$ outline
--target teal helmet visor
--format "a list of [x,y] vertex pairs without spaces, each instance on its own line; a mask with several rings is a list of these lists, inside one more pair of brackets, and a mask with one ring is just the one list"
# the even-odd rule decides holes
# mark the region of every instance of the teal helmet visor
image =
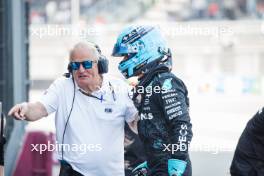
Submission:
[[132,47],[131,45],[127,45],[122,43],[120,44],[116,43],[113,49],[112,56],[119,57],[127,55],[129,53],[137,53],[137,49]]

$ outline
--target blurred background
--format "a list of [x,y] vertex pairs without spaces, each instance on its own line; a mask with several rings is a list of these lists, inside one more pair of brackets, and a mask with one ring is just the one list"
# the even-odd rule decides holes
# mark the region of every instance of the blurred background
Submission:
[[[143,24],[158,25],[167,40],[168,44],[172,51],[173,61],[173,72],[185,82],[189,91],[190,103],[190,112],[193,125],[194,136],[191,145],[191,156],[194,176],[222,176],[229,175],[229,169],[236,144],[241,133],[247,122],[263,104],[264,90],[264,0],[137,0],[131,1],[111,0],[0,0],[0,99],[3,103],[3,110],[5,114],[16,103],[24,101],[36,101],[54,80],[67,71],[67,67],[70,48],[79,41],[87,40],[97,43],[110,61],[110,74],[122,78],[117,68],[119,60],[110,56],[118,33],[126,26],[136,24]],[[6,135],[9,140],[6,150],[6,175],[25,175],[24,170],[32,170],[30,175],[58,175],[59,166],[53,153],[48,152],[41,156],[25,152],[30,142],[34,141],[34,134],[39,133],[43,140],[54,140],[55,129],[53,115],[42,120],[30,123],[14,121],[7,117]]]

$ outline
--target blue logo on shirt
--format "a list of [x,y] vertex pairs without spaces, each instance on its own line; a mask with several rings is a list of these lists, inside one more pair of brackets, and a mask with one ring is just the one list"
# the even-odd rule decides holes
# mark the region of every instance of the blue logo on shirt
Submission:
[[105,112],[108,113],[112,113],[112,108],[105,108]]
[[163,90],[170,90],[172,87],[172,83],[171,82],[172,78],[168,78],[170,79],[166,79],[163,84],[162,87]]

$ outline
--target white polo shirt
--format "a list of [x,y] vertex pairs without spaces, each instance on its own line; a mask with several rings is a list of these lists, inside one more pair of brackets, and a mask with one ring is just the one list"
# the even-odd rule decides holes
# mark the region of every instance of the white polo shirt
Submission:
[[[64,153],[63,157],[73,168],[75,170],[86,176],[124,176],[124,121],[130,122],[133,121],[137,112],[128,94],[128,85],[123,81],[112,77],[104,76],[101,89],[91,94],[99,98],[89,97],[81,92],[76,83],[74,104],[72,111],[66,130],[64,137]],[[58,156],[60,160],[62,159],[60,147],[62,147],[63,132],[71,107],[74,94],[73,95],[74,89],[72,78],[59,78],[53,82],[49,88],[45,92],[40,101],[45,107],[48,113],[49,114],[55,112],[55,119]]]

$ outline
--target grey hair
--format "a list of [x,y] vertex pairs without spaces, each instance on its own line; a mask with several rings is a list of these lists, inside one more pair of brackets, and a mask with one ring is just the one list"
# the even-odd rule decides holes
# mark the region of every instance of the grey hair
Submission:
[[70,50],[70,58],[68,59],[72,60],[73,56],[75,51],[80,49],[84,49],[90,52],[91,52],[92,55],[95,56],[95,59],[98,60],[100,55],[100,53],[99,53],[97,48],[96,48],[94,43],[90,42],[81,42],[77,43],[76,45],[74,45],[73,49]]

